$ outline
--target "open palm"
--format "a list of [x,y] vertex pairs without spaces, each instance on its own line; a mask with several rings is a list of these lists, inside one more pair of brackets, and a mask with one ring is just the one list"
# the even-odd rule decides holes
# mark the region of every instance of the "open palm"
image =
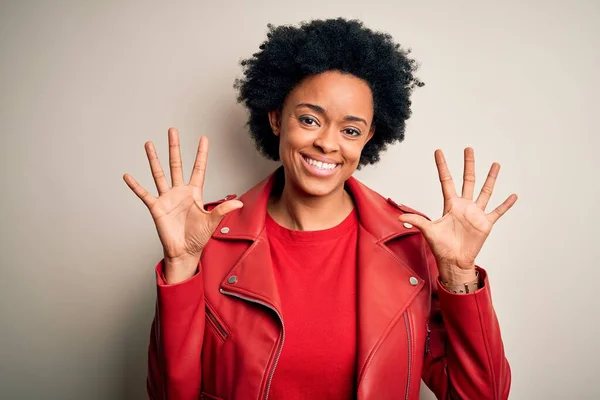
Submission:
[[196,158],[190,180],[188,184],[184,185],[178,133],[176,129],[169,128],[169,161],[172,183],[172,187],[169,186],[152,142],[146,142],[145,147],[151,170],[159,195],[157,199],[141,186],[131,175],[125,174],[123,178],[127,184],[149,209],[156,226],[160,240],[163,246],[165,258],[172,260],[187,258],[199,258],[202,250],[221,220],[228,213],[243,206],[239,200],[232,200],[221,203],[210,212],[205,210],[202,196],[208,152],[208,141],[207,137],[201,137]]
[[422,232],[432,251],[439,266],[466,270],[475,268],[475,260],[496,221],[513,206],[517,199],[517,194],[512,194],[494,210],[486,214],[485,210],[493,191],[500,168],[499,163],[493,163],[478,198],[473,202],[473,195],[475,179],[474,152],[472,148],[466,148],[464,152],[464,168],[462,196],[458,196],[442,150],[436,150],[435,159],[441,184],[444,201],[443,215],[439,220],[432,221],[415,214],[401,214],[400,220],[414,225]]

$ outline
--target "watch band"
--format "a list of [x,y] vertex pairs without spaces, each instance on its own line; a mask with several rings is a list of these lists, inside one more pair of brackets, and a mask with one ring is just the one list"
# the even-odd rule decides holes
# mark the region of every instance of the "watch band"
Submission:
[[479,274],[476,270],[476,276],[474,280],[463,284],[456,284],[450,285],[446,282],[441,282],[444,287],[449,291],[455,293],[470,293],[476,291],[479,287]]

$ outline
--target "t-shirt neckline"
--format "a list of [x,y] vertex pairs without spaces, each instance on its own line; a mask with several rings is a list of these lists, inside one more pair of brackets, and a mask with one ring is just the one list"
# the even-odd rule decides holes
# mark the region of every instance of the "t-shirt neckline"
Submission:
[[285,227],[276,222],[267,211],[265,223],[267,231],[269,236],[273,236],[282,240],[294,242],[320,242],[337,239],[352,231],[357,225],[358,220],[356,208],[353,208],[344,220],[337,225],[330,228],[320,230],[308,231],[293,230]]

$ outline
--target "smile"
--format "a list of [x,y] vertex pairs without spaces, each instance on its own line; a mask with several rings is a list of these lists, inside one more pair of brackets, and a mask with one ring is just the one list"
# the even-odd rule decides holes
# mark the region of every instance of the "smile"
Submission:
[[333,175],[337,172],[338,168],[341,164],[333,163],[329,163],[318,161],[302,155],[303,165],[305,170],[311,175],[321,177],[325,177]]
[[303,156],[304,160],[309,164],[321,170],[331,170],[338,166],[340,164],[325,163],[320,161],[314,160],[305,156]]

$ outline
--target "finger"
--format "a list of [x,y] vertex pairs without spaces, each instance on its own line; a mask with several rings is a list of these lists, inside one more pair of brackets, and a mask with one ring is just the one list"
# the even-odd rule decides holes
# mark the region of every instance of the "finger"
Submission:
[[475,203],[483,210],[485,210],[493,192],[495,185],[500,169],[500,164],[495,162],[492,165],[479,195]]
[[156,150],[152,142],[148,141],[145,145],[146,154],[149,161],[151,172],[159,194],[160,195],[169,191],[169,186],[165,176],[164,171],[162,167],[158,158]]
[[155,204],[157,199],[153,196],[146,190],[140,185],[138,183],[132,176],[128,174],[123,174],[123,178],[126,183],[131,189],[144,203],[149,209]]
[[419,215],[415,214],[402,214],[398,217],[401,222],[408,223],[412,225],[423,232],[427,231],[427,230],[431,224],[431,221]]
[[207,166],[208,148],[208,138],[201,136],[196,157],[190,180],[190,184],[197,187],[202,188],[204,183],[206,167]]
[[462,197],[467,199],[472,200],[473,196],[475,181],[475,166],[474,151],[471,147],[467,147],[464,151],[464,167],[463,176]]
[[[435,159],[439,177],[442,188],[443,195],[445,203],[456,195],[454,183],[450,172],[447,165],[445,157],[441,149],[435,150]],[[444,211],[446,211],[446,206],[444,206]]]
[[184,185],[183,178],[182,162],[181,157],[178,131],[174,128],[170,128],[168,131],[169,141],[169,159],[171,178],[173,187],[180,186]]
[[222,203],[215,207],[210,213],[212,218],[215,225],[219,223],[224,216],[233,211],[242,207],[243,207],[243,203],[238,200],[230,200]]
[[493,224],[503,215],[517,202],[518,196],[513,193],[500,205],[495,209],[487,215],[489,221]]

